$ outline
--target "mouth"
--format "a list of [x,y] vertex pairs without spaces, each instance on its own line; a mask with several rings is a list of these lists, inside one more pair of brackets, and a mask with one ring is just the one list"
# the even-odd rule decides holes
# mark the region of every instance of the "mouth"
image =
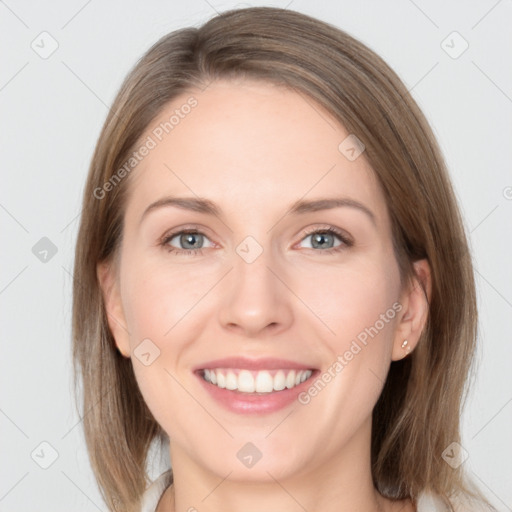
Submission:
[[192,370],[207,395],[219,405],[232,412],[239,414],[269,414],[293,405],[300,393],[310,385],[312,380],[319,374],[320,370],[294,361],[273,358],[255,359],[243,357],[232,357],[204,362]]
[[246,394],[260,393],[264,394],[278,392],[287,389],[292,389],[298,386],[313,376],[314,369],[266,369],[257,371],[238,368],[206,368],[198,371],[198,374],[207,382],[219,388]]

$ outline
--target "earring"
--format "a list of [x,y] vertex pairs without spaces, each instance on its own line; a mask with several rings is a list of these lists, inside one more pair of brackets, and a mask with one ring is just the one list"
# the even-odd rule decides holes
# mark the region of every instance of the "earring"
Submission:
[[408,345],[408,340],[404,340],[404,341],[401,346],[405,351],[406,349],[407,354],[411,351],[410,347],[406,345]]

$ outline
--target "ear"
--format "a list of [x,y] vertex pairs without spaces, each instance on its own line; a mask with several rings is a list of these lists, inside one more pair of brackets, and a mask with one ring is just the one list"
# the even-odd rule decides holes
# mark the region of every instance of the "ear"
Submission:
[[130,354],[129,333],[126,324],[119,287],[119,281],[116,275],[114,265],[109,262],[100,262],[97,266],[97,276],[102,292],[109,327],[114,338],[116,346],[123,356],[129,358]]
[[[420,338],[428,317],[432,286],[430,266],[426,258],[413,263],[415,274],[409,287],[403,291],[400,302],[403,308],[396,330],[393,347],[392,356],[393,361],[399,360],[407,356],[416,346]],[[406,339],[407,343],[403,346]]]

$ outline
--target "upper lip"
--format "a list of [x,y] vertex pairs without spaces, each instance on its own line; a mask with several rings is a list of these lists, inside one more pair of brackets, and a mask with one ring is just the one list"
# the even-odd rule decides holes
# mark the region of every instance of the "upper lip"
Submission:
[[303,370],[314,369],[312,366],[294,361],[277,358],[266,358],[252,359],[239,356],[241,357],[231,357],[213,360],[202,363],[194,368],[194,371],[206,369],[225,368],[244,369],[256,371],[268,369],[301,369]]

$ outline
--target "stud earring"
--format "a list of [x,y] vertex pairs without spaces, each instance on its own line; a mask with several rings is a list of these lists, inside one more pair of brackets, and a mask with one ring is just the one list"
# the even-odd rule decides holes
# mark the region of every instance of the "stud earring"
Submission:
[[407,346],[408,344],[408,340],[404,340],[401,346],[407,353],[407,355],[410,351],[411,350],[409,346]]

